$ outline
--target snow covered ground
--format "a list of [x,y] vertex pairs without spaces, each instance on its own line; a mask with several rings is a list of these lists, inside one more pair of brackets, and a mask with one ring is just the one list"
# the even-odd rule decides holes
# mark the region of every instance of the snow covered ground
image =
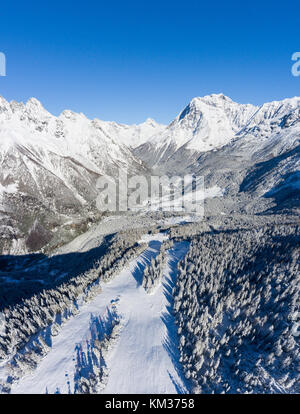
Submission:
[[129,214],[110,216],[93,225],[88,231],[75,238],[75,239],[54,251],[53,255],[67,254],[73,252],[85,252],[99,246],[102,242],[104,236],[125,230],[137,228],[145,228],[145,232],[151,226],[164,226],[179,224],[184,224],[190,222],[197,222],[202,220],[202,216],[194,214],[186,214],[164,217],[157,215],[156,217],[152,211],[153,216],[149,215],[149,211],[142,211]]
[[169,311],[168,288],[172,286],[173,272],[179,259],[183,257],[187,250],[187,243],[178,243],[169,253],[168,263],[164,271],[164,277],[163,284],[159,286],[153,294],[147,294],[141,286],[137,287],[132,277],[127,279],[126,287],[120,299],[120,310],[124,318],[125,327],[122,331],[119,342],[107,361],[110,372],[104,393],[187,393],[188,391],[180,374],[180,369],[176,361],[177,357],[176,344],[177,338],[173,319]]
[[121,323],[121,330],[116,342],[112,346],[105,361],[108,369],[108,378],[102,393],[188,393],[187,388],[181,374],[178,362],[177,345],[177,334],[170,308],[170,297],[169,293],[176,278],[176,267],[178,262],[185,254],[188,248],[188,242],[175,243],[174,247],[168,251],[168,259],[162,282],[151,295],[147,294],[141,285],[144,267],[159,253],[162,241],[166,238],[166,234],[146,235],[142,241],[150,243],[148,249],[111,281],[102,285],[102,292],[91,302],[80,307],[78,315],[65,323],[57,336],[53,337],[51,349],[39,365],[33,374],[29,374],[12,386],[12,393],[73,393],[76,379],[76,360],[78,364],[78,349],[84,352],[90,338],[95,325],[93,321],[99,321],[105,335],[105,329],[109,327],[112,318],[118,318]]

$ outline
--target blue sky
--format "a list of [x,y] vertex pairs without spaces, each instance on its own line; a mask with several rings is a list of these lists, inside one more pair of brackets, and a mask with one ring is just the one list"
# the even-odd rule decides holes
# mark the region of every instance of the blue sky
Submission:
[[0,13],[0,52],[5,52],[7,59],[7,77],[0,77],[0,94],[9,100],[15,99],[24,101],[33,96],[39,99],[50,112],[58,114],[66,108],[85,113],[89,117],[128,123],[137,123],[151,117],[162,123],[169,123],[193,97],[222,92],[238,102],[259,104],[266,101],[300,95],[300,78],[291,76],[292,53],[300,50],[300,2],[287,0],[283,2],[264,1],[238,2],[157,0],[149,1],[56,1],[46,2],[28,1],[2,2]]

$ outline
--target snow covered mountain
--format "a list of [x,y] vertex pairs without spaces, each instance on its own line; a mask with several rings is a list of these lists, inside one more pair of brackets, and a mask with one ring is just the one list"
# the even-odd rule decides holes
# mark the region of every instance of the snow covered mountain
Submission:
[[[103,129],[103,122],[96,119],[90,120],[83,115],[67,110],[57,117],[52,115],[35,99],[30,99],[26,104],[14,102],[9,103],[0,97],[0,198],[1,224],[1,250],[10,252],[12,239],[15,252],[24,250],[24,238],[37,223],[48,231],[57,229],[66,223],[79,227],[88,220],[94,220],[95,210],[92,206],[97,194],[95,185],[97,178],[103,175],[116,175],[119,168],[126,168],[130,174],[145,172],[145,168],[140,160],[136,159],[128,148]],[[33,247],[38,248],[40,243],[36,242]]]
[[252,105],[241,105],[234,102],[222,94],[218,95],[213,94],[202,98],[194,98],[188,105],[171,123],[162,133],[154,137],[145,144],[137,148],[136,153],[141,156],[144,154],[148,163],[154,166],[167,162],[180,149],[184,149],[194,152],[204,152],[219,148],[231,141],[236,134],[246,125],[249,120],[256,112],[258,108]]
[[[201,175],[205,175],[207,185],[217,185],[226,190],[229,195],[247,196],[246,204],[248,213],[255,204],[267,198],[274,201],[276,210],[281,210],[283,205],[279,200],[288,196],[286,207],[297,207],[299,196],[298,189],[290,186],[289,177],[297,179],[297,172],[300,168],[299,146],[300,142],[300,98],[293,98],[281,101],[268,103],[260,107],[255,114],[240,132],[236,134],[231,141],[217,150],[199,154],[188,169]],[[271,197],[273,190],[279,186],[278,190],[286,194],[280,196],[277,191],[277,197]]]
[[173,175],[191,173],[204,176],[206,189],[219,189],[222,196],[207,198],[207,210],[216,213],[237,211],[250,212],[271,209],[289,209],[299,207],[299,192],[300,98],[293,98],[264,104],[260,107],[236,103],[222,94],[215,94],[199,98],[194,98],[169,126],[160,125],[150,119],[139,125],[125,125],[96,119],[92,120],[68,110],[56,117],[52,115],[34,98],[25,103],[9,102],[0,97],[0,224],[1,228],[0,251],[14,253],[39,249],[50,240],[53,248],[70,239],[88,228],[89,223],[97,221],[100,214],[95,207],[97,177],[104,175],[116,175],[119,167],[126,168],[130,174],[147,174],[151,171]]
[[100,121],[102,129],[106,131],[109,135],[115,137],[116,141],[127,146],[132,149],[137,147],[141,145],[150,140],[152,136],[161,134],[166,128],[166,125],[159,124],[154,120],[149,117],[146,121],[140,124],[135,124],[131,125],[121,124],[114,122]]
[[[238,139],[243,139],[247,134],[257,139],[256,146],[260,146],[260,138],[268,140],[271,134],[278,133],[287,128],[299,126],[300,97],[265,104],[259,107],[248,104],[238,104],[222,94],[213,94],[202,98],[194,98],[189,104],[171,123],[164,131],[136,149],[136,154],[150,165],[154,167],[160,166],[167,170],[165,163],[172,165],[172,161],[179,158],[180,154],[185,154],[182,158],[184,163],[194,159],[193,155],[218,149]],[[189,153],[189,158],[186,160],[186,153]]]
[[[299,197],[298,174],[300,167],[299,147],[300,141],[300,101],[299,97],[264,104],[260,107],[235,103],[229,98],[220,94],[193,99],[190,103],[160,135],[153,137],[134,151],[135,155],[140,158],[157,172],[171,174],[177,174],[192,173],[203,176],[207,187],[217,186],[225,191],[225,194],[236,197],[246,196],[245,206],[249,204],[249,195],[252,200],[251,206],[262,200],[262,196],[272,198],[272,189],[277,188],[275,199],[280,200],[283,196],[278,195],[278,191],[284,190],[287,199],[286,186],[290,197],[295,198],[291,205],[296,205]],[[236,198],[231,204],[238,204]]]

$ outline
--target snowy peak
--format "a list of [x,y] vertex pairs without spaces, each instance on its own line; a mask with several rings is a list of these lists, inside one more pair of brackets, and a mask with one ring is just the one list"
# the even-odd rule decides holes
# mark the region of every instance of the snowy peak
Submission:
[[[3,187],[9,176],[9,182],[23,189],[23,193],[34,197],[41,202],[49,203],[54,187],[57,194],[61,192],[61,198],[60,205],[72,205],[71,199],[83,204],[92,200],[95,193],[95,183],[98,176],[106,174],[110,175],[116,173],[119,168],[126,168],[129,173],[137,173],[144,169],[141,161],[136,159],[128,148],[120,143],[82,114],[76,114],[71,111],[64,111],[59,117],[55,117],[47,111],[37,99],[31,98],[25,104],[14,102],[8,103],[4,98],[0,98],[0,160],[1,164],[0,183]],[[57,202],[58,196],[53,200]]]
[[[10,225],[0,223],[0,232],[6,236],[0,240],[0,251],[9,251],[13,248],[15,239],[20,240],[22,252],[26,243],[28,232],[34,231],[32,219],[37,218],[51,233],[54,223],[73,221],[80,228],[86,225],[89,215],[97,216],[99,214],[95,206],[97,191],[96,184],[98,177],[105,175],[117,176],[119,168],[126,169],[130,175],[144,174],[146,169],[142,162],[134,156],[128,147],[124,145],[102,127],[103,121],[96,122],[88,119],[85,115],[66,110],[58,118],[47,111],[38,100],[32,98],[25,103],[9,102],[0,97],[0,206],[1,214],[5,213],[9,224],[13,216],[14,224],[12,229]],[[24,226],[24,210],[29,215]]]
[[6,112],[12,111],[11,110],[9,103],[1,96],[0,97],[0,115]]
[[25,115],[29,116],[33,116],[36,118],[43,117],[47,116],[47,117],[51,116],[51,115],[36,98],[30,98],[25,104],[22,102],[11,101],[10,103],[0,96],[0,116],[4,113],[10,118],[16,113]]
[[32,111],[38,112],[45,111],[44,107],[43,106],[40,101],[35,98],[31,98],[26,102],[25,106],[27,110]]
[[234,104],[234,103],[231,98],[228,97],[221,93],[219,94],[215,94],[207,95],[203,97],[197,97],[193,98],[189,104],[190,108],[201,108],[203,104],[216,107],[223,108],[227,105],[229,105]]
[[259,124],[271,120],[274,122],[284,121],[286,118],[300,119],[300,97],[293,97],[295,98],[286,99],[282,101],[275,101],[262,105],[259,112],[257,114],[253,119],[253,123]]
[[[255,140],[258,146],[261,141],[272,140],[273,135],[281,133],[283,129],[300,126],[300,101],[298,97],[267,103],[261,106],[256,106],[249,104],[238,104],[223,94],[213,94],[202,97],[193,98],[180,114],[161,132],[150,138],[146,143],[135,149],[136,154],[152,167],[166,164],[171,158],[177,162],[187,158],[187,151],[194,153],[202,153],[219,149],[237,140],[241,142],[245,139],[252,140],[255,147]],[[182,151],[181,158],[178,152]]]
[[202,98],[198,97],[194,98],[180,114],[175,119],[164,132],[163,136],[155,138],[154,142],[159,146],[172,144],[177,149],[185,145],[187,149],[203,152],[220,147],[231,141],[235,135],[246,123],[251,116],[256,112],[258,108],[252,105],[242,105],[234,102],[229,98],[222,94],[213,94]]
[[[266,103],[260,107],[249,104],[239,104],[222,94],[213,94],[208,96],[194,98],[188,105],[169,126],[169,129],[184,128],[193,134],[198,140],[211,141],[212,145],[217,147],[228,142],[226,136],[231,139],[238,133],[248,127],[261,124],[266,123],[270,120],[277,120],[278,122],[288,117],[294,120],[299,119],[300,103],[300,98],[296,97],[288,99]],[[197,149],[194,141],[188,146]]]
[[127,125],[125,124],[119,124],[115,122],[108,122],[96,120],[103,129],[105,131],[110,135],[115,137],[116,141],[123,145],[133,149],[149,141],[152,137],[157,135],[161,133],[166,129],[166,125],[159,124],[154,120],[150,118],[147,118],[146,121],[140,124]]
[[205,121],[213,127],[214,122],[218,124],[224,123],[230,123],[232,129],[238,129],[245,121],[250,114],[255,112],[258,108],[252,105],[247,105],[239,104],[222,94],[205,95],[203,98],[198,97],[194,98],[175,120],[170,124],[173,125],[179,123],[188,127],[196,129],[201,126],[201,121]]
[[266,103],[261,107],[262,109],[262,113],[265,114],[265,118],[271,118],[278,117],[285,114],[292,112],[300,108],[300,97],[294,97],[292,98],[288,98],[281,101],[275,101],[267,103]]
[[159,125],[155,120],[151,118],[147,118],[145,122],[140,125],[149,125],[153,127],[157,127]]
[[[4,126],[13,129],[14,124],[18,130],[20,126],[30,128],[33,133],[37,129],[46,132],[55,133],[56,125],[64,126],[68,125],[70,128],[77,123],[80,130],[83,124],[87,127],[95,127],[105,138],[115,142],[119,145],[123,147],[133,148],[142,144],[147,141],[150,137],[163,131],[167,126],[159,124],[152,118],[147,118],[143,123],[130,125],[122,124],[115,122],[104,121],[99,119],[90,120],[82,113],[76,113],[69,109],[65,110],[57,117],[54,116],[45,109],[40,101],[35,98],[30,98],[25,104],[22,102],[11,101],[10,103],[0,96],[0,128]],[[76,131],[72,132],[76,135]]]

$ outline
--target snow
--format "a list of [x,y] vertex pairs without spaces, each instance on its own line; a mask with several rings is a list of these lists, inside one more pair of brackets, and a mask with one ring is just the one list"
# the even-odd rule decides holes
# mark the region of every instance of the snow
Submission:
[[123,159],[118,147],[135,148],[149,141],[157,149],[166,147],[171,144],[177,149],[183,146],[191,150],[203,152],[219,148],[230,142],[247,128],[275,118],[279,118],[300,108],[300,98],[296,97],[288,99],[266,103],[260,107],[249,104],[238,104],[222,94],[214,94],[192,99],[188,106],[167,126],[157,123],[151,118],[140,124],[128,125],[96,119],[90,120],[83,114],[78,114],[68,110],[63,111],[59,117],[52,116],[37,99],[31,98],[26,104],[14,102],[8,103],[0,96],[0,138],[1,136],[0,147],[17,145],[42,144],[56,153],[62,155],[74,156],[79,161],[88,160],[91,170],[99,172],[97,164],[88,157],[90,149],[101,142],[102,150],[104,142],[109,148],[109,154],[117,159]]
[[[261,160],[270,155],[274,157],[295,146],[299,141],[300,127],[298,122],[300,111],[300,97],[265,104],[260,107],[238,104],[221,94],[194,99],[168,127],[159,124],[148,118],[143,124],[130,126],[96,119],[91,121],[83,115],[67,110],[58,117],[53,116],[43,108],[39,101],[32,99],[25,104],[9,103],[0,97],[0,159],[2,163],[0,190],[0,202],[9,194],[17,193],[22,174],[12,170],[22,166],[31,178],[29,187],[42,191],[43,181],[40,177],[45,170],[57,177],[82,205],[87,201],[75,187],[73,174],[67,161],[71,159],[80,168],[78,177],[86,173],[107,174],[112,166],[130,167],[134,163],[141,164],[129,150],[147,142],[158,156],[157,163],[166,155],[172,157],[181,148],[199,152],[215,150],[227,145],[229,160],[233,156],[245,159]],[[120,319],[121,329],[106,358],[108,377],[103,393],[169,393],[188,392],[188,387],[181,374],[178,358],[176,329],[170,308],[168,292],[175,282],[177,262],[183,257],[189,245],[185,242],[176,243],[174,248],[168,251],[168,262],[165,268],[163,281],[150,296],[141,285],[143,268],[159,251],[161,243],[168,237],[165,232],[154,235],[146,234],[139,242],[150,244],[145,253],[133,261],[113,281],[102,285],[102,292],[87,304],[80,303],[78,314],[63,325],[58,335],[52,338],[51,349],[34,373],[28,375],[11,389],[15,393],[74,392],[77,351],[79,344],[86,354],[94,319],[102,322],[104,331],[109,324],[110,314]],[[56,254],[87,251],[102,244],[104,235],[132,227],[146,226],[147,206],[144,211],[134,215],[109,217],[93,227],[86,233],[59,249]],[[293,159],[291,164],[283,163],[271,180],[263,184],[262,194],[271,189],[270,195],[290,187],[300,189],[300,179],[296,164]],[[153,214],[152,224],[180,224],[199,220],[199,215],[186,214],[165,218],[159,218]],[[218,185],[199,191],[197,200],[222,196],[224,192]],[[13,240],[11,250],[15,254],[25,249],[21,240]],[[193,194],[191,188],[184,197],[191,202]],[[292,170],[293,174],[281,183],[282,178]],[[162,206],[170,204],[168,200],[163,199]],[[87,178],[83,187],[91,185]],[[61,273],[57,278],[64,277],[65,273]]]
[[[26,104],[13,102],[9,103],[2,98],[0,100],[0,158],[4,176],[10,175],[14,182],[19,181],[22,188],[30,188],[33,196],[39,197],[41,202],[48,203],[47,197],[48,191],[46,183],[55,176],[58,192],[76,200],[79,206],[84,206],[96,197],[95,176],[115,174],[117,167],[140,173],[145,171],[142,161],[135,156],[130,149],[145,143],[149,145],[146,152],[142,150],[140,157],[149,156],[148,164],[155,166],[175,155],[178,165],[188,157],[185,152],[181,155],[180,148],[194,152],[203,152],[216,150],[234,141],[240,153],[260,159],[267,150],[276,146],[279,151],[293,147],[299,138],[300,126],[294,125],[291,129],[278,126],[286,116],[290,122],[298,119],[300,108],[300,97],[267,103],[259,107],[248,104],[238,104],[222,94],[201,97],[194,98],[169,126],[160,125],[150,118],[140,125],[127,125],[103,121],[98,119],[90,120],[83,114],[77,114],[69,110],[64,111],[57,117],[50,114],[37,99],[32,98]],[[220,195],[221,189],[213,188],[207,190],[207,197]],[[254,128],[259,126],[259,132]]]
[[[171,351],[168,347],[177,340],[173,327],[174,321],[167,318],[166,314],[170,316],[166,294],[166,288],[162,285],[151,295],[147,294],[142,287],[137,288],[135,281],[131,278],[123,292],[123,297],[120,301],[120,310],[124,318],[125,326],[121,333],[119,342],[107,362],[110,372],[107,385],[103,392],[110,394],[115,393],[131,393],[136,394],[148,393],[152,394],[177,393],[187,393],[188,391],[179,372],[178,362],[174,364]],[[169,263],[164,271],[165,277],[163,283],[167,283],[168,276],[177,262],[187,252],[187,243],[181,243],[169,253]],[[166,327],[164,320],[168,320]],[[169,338],[169,329],[172,337]]]
[[299,171],[295,171],[286,179],[282,181],[276,186],[275,186],[269,190],[270,191],[263,193],[266,194],[264,195],[269,197],[276,196],[277,193],[288,189],[300,190],[300,173]]
[[[206,198],[222,197],[225,191],[218,186],[213,186],[208,188],[204,188],[204,183],[202,180],[202,176],[196,180],[197,185],[194,189],[192,183],[185,182],[184,190],[184,194],[182,194],[182,186],[181,184],[176,187],[173,195],[171,196],[167,193],[161,197],[153,197],[145,202],[151,203],[151,211],[157,211],[162,208],[165,211],[182,211],[187,214],[195,212],[202,212],[203,203]],[[181,207],[183,203],[184,207]]]
[[199,216],[197,215],[184,215],[182,216],[175,216],[164,219],[163,222],[164,225],[170,225],[183,224],[195,222],[199,221]]
[[198,97],[193,99],[189,104],[168,127],[166,130],[152,140],[153,145],[157,148],[161,148],[173,143],[176,150],[185,145],[187,149],[203,152],[222,147],[233,139],[235,135],[247,122],[251,118],[258,108],[252,105],[242,105],[234,102],[230,99],[221,94],[217,95],[213,94],[202,98]]
[[[31,163],[39,166],[39,174],[44,169],[57,177],[72,190],[81,203],[82,199],[77,193],[72,183],[67,162],[70,159],[90,172],[103,175],[113,167],[132,168],[133,164],[139,165],[140,161],[136,160],[130,151],[121,141],[117,142],[117,136],[109,135],[101,126],[104,121],[91,121],[82,114],[77,114],[70,111],[65,111],[57,118],[44,109],[40,102],[32,97],[26,104],[13,102],[8,103],[1,97],[0,104],[1,108],[0,115],[0,159],[5,159],[8,155],[17,160],[27,160],[27,166]],[[62,162],[56,162],[59,157]],[[21,168],[22,163],[19,162]],[[8,173],[12,173],[11,169]]]
[[46,355],[34,373],[26,375],[21,381],[12,386],[12,393],[66,393],[73,392],[76,357],[76,349],[80,346],[84,347],[91,335],[91,320],[96,318],[102,321],[104,327],[107,322],[109,309],[113,311],[120,319],[122,328],[118,340],[109,353],[106,362],[108,369],[108,380],[103,392],[108,393],[184,393],[188,392],[179,368],[176,341],[178,340],[172,315],[170,313],[168,298],[168,290],[174,283],[176,276],[176,264],[185,254],[188,248],[188,242],[176,243],[175,247],[168,251],[168,263],[165,268],[163,282],[152,295],[148,295],[141,285],[142,275],[145,265],[159,252],[162,241],[167,237],[164,233],[156,235],[145,235],[140,242],[148,241],[149,245],[148,249],[111,281],[102,285],[102,291],[92,302],[80,306],[78,314],[63,325],[58,335],[53,338],[50,352]]
[[7,186],[3,186],[0,182],[0,195],[1,197],[1,193],[5,193],[12,194],[17,192],[18,190],[18,185],[15,183],[8,184]]
[[[57,249],[53,254],[65,254],[73,252],[85,252],[99,246],[102,242],[104,236],[124,230],[136,228],[147,227],[157,224],[156,221],[142,214],[140,215],[135,214],[133,215],[119,215],[107,217],[91,227],[88,231],[80,235],[69,243]],[[148,236],[145,236],[145,242],[149,242]],[[157,235],[160,239],[166,237],[162,235]]]
[[[273,139],[281,140],[281,147],[288,147],[298,139],[300,130],[298,122],[300,111],[300,98],[298,97],[266,103],[260,107],[249,104],[238,104],[222,94],[213,94],[207,96],[194,98],[187,106],[171,123],[165,130],[148,140],[146,147],[142,146],[137,149],[137,154],[149,164],[154,167],[163,166],[169,160],[175,157],[179,165],[182,156],[182,161],[186,161],[187,154],[186,149],[193,153],[200,153],[214,151],[228,145],[236,143],[242,147],[246,143],[252,141],[251,145],[250,154],[265,147]],[[286,128],[283,124],[286,118],[292,128]]]
[[127,125],[114,122],[97,121],[106,132],[111,136],[115,137],[116,141],[130,148],[135,148],[139,146],[152,139],[153,136],[162,133],[166,129],[166,125],[159,124],[154,120],[149,117],[146,121],[140,124]]
[[168,239],[168,235],[165,233],[159,233],[154,235],[150,234],[146,234],[142,236],[139,242],[142,243],[149,243],[153,241],[153,240],[157,241],[162,242]]

